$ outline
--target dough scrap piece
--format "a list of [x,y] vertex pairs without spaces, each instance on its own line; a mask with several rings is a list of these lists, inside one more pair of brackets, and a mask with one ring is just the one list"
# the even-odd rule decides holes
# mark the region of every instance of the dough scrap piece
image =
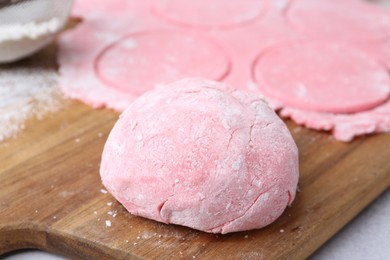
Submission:
[[349,45],[330,42],[307,40],[305,41],[296,41],[278,45],[270,48],[262,53],[255,64],[254,71],[254,76],[262,92],[288,106],[310,111],[336,113],[352,113],[359,112],[374,108],[388,100],[390,93],[390,77],[386,67],[375,58],[360,50]]
[[278,111],[281,116],[286,118],[290,118],[295,122],[308,128],[318,130],[331,131],[336,140],[347,142],[352,141],[355,137],[368,134],[379,133],[386,133],[390,132],[390,100],[383,104],[373,109],[361,112],[349,114],[344,114],[326,113],[309,111],[287,106],[277,100],[267,97],[269,104],[274,110]]
[[266,7],[268,0],[215,0],[211,1],[207,0],[153,0],[153,8],[158,15],[167,20],[176,24],[181,25],[205,28],[213,28],[235,26],[250,22],[260,18]]
[[292,0],[286,13],[286,18],[291,27],[307,36],[316,39],[321,39],[339,41],[367,42],[382,41],[390,37],[390,15],[385,11],[365,1],[353,0]]
[[138,33],[127,36],[116,42],[108,46],[98,57],[96,63],[97,74],[104,83],[124,92],[140,95],[156,86],[182,78],[195,77],[207,78],[213,80],[221,80],[229,72],[229,60],[227,56],[220,46],[212,40],[204,36],[181,32],[160,30],[156,31]]
[[226,233],[261,228],[274,221],[294,199],[298,180],[298,155],[297,148],[286,126],[263,100],[220,83],[199,79],[185,79],[146,93],[133,102],[123,113],[111,132],[104,148],[100,172],[103,183],[116,199],[124,205],[128,211],[134,214],[166,223],[177,224],[212,233]]

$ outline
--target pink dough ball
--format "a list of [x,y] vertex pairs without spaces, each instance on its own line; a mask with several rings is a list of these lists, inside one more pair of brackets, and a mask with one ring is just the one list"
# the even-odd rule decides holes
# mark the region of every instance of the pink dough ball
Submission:
[[227,233],[261,228],[275,221],[292,202],[295,197],[299,174],[297,147],[285,124],[261,98],[232,88],[221,83],[199,79],[184,79],[145,93],[131,104],[120,117],[110,134],[103,152],[100,172],[103,183],[109,191],[130,213],[161,222],[181,225],[212,233]]

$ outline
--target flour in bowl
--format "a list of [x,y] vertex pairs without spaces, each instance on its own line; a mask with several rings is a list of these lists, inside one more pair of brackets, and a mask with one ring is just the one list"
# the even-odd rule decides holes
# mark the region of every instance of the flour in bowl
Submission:
[[73,0],[31,0],[27,1],[21,1],[0,7],[0,63],[12,62],[28,56],[38,51],[51,42],[57,33],[62,29],[66,22]]

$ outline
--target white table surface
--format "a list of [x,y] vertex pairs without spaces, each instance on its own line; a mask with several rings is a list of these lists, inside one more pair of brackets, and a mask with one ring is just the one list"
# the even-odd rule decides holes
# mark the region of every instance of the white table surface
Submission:
[[[367,208],[330,240],[317,251],[314,255],[309,258],[311,260],[326,260],[330,259],[345,260],[385,260],[390,259],[390,189],[386,192]],[[21,251],[6,255],[4,258],[0,257],[0,259],[7,260],[62,260],[66,258],[39,251],[27,250],[29,251]]]

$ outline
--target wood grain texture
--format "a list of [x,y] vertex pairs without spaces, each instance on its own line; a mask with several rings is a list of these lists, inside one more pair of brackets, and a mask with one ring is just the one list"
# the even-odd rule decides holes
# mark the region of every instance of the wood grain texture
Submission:
[[[346,224],[390,185],[390,134],[385,134],[359,138],[350,143],[343,143],[333,140],[329,134],[302,129],[287,121],[300,150],[300,190],[294,203],[276,222],[261,230],[223,235],[209,234],[174,225],[166,225],[131,215],[108,194],[103,194],[99,173],[100,156],[107,136],[118,117],[117,113],[106,110],[95,110],[74,101],[64,101],[63,109],[40,120],[31,119],[26,125],[26,129],[16,138],[0,143],[0,254],[22,248],[36,248],[78,259],[182,259],[269,259],[301,259],[307,257]],[[14,66],[34,66],[36,60],[43,60],[43,66],[54,66],[55,48],[52,46],[43,52]],[[106,220],[111,221],[112,227],[106,227]]]

